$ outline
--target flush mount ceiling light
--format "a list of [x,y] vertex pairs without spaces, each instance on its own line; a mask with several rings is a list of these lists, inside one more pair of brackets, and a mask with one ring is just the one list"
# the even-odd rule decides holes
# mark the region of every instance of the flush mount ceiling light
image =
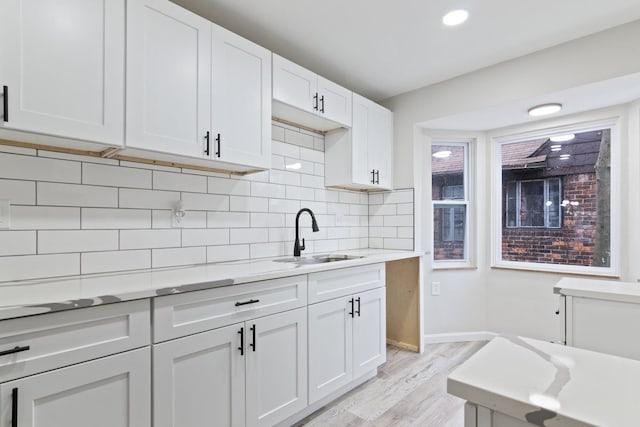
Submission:
[[572,140],[576,137],[575,136],[574,134],[565,134],[567,135],[564,135],[554,136],[549,139],[553,142],[564,142]]
[[450,156],[452,152],[451,151],[443,150],[444,151],[439,151],[432,154],[433,157],[438,158],[440,159],[449,157]]
[[552,114],[557,112],[562,109],[562,104],[558,103],[548,103],[550,104],[545,104],[532,107],[528,111],[529,116],[542,116]]
[[442,21],[445,25],[450,26],[456,26],[461,24],[467,20],[469,15],[468,11],[461,9],[457,9],[459,10],[454,10],[449,12],[443,16]]

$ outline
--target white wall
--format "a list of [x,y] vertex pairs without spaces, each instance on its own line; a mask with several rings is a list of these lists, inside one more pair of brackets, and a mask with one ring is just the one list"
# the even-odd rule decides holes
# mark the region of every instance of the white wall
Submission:
[[[640,20],[632,23],[548,49],[437,84],[388,99],[383,103],[394,111],[395,183],[402,187],[416,186],[416,230],[419,234],[416,243],[428,251],[431,246],[431,201],[421,193],[421,188],[430,188],[429,170],[420,170],[422,159],[429,155],[425,147],[442,132],[431,130],[421,131],[420,123],[436,118],[490,107],[638,72],[640,67]],[[452,334],[487,331],[519,334],[547,340],[559,339],[558,320],[554,313],[557,307],[557,298],[552,292],[552,287],[562,275],[558,274],[491,269],[491,170],[496,166],[491,163],[491,134],[476,133],[477,162],[475,198],[478,222],[475,230],[476,268],[469,270],[432,270],[430,261],[425,262],[425,331],[427,335]],[[624,117],[621,129],[622,156],[621,175],[621,280],[634,281],[640,277],[639,257],[640,246],[634,237],[640,235],[635,219],[640,208],[640,176],[637,170],[640,163],[640,102],[622,107]],[[441,282],[441,296],[430,296],[431,281]],[[562,120],[582,120],[571,116]],[[464,138],[469,132],[459,132]]]

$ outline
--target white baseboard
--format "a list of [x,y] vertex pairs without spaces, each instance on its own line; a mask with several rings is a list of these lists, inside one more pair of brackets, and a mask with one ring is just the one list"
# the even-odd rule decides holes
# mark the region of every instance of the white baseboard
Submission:
[[432,334],[424,335],[424,344],[429,344],[455,342],[480,341],[488,341],[499,334],[487,331],[481,331],[477,332],[466,332],[454,333]]

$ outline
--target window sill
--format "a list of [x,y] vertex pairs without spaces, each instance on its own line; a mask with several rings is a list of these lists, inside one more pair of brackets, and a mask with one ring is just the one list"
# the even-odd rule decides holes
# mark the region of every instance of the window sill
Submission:
[[434,271],[438,271],[459,270],[478,270],[478,268],[479,267],[467,264],[454,265],[456,264],[444,265],[437,265],[433,264],[431,270]]
[[502,265],[492,265],[491,270],[508,270],[550,274],[555,274],[565,276],[576,276],[599,277],[613,279],[618,278],[619,280],[620,276],[617,272],[595,271],[591,272],[582,270],[583,271],[573,270],[565,270],[554,268],[546,268],[542,266]]

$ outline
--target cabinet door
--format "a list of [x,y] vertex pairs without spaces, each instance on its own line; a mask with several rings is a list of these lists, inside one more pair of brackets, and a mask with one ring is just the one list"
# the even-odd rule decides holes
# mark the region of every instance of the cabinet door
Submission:
[[351,126],[352,122],[352,93],[351,91],[332,82],[318,75],[318,92],[320,97],[319,102],[319,113],[326,118],[347,126]]
[[197,427],[209,425],[215,420],[215,426],[244,426],[245,363],[239,347],[243,346],[241,329],[245,324],[238,324],[154,345],[154,387],[154,426],[159,427]]
[[206,133],[209,129],[210,111],[211,26],[208,21],[166,0],[128,0],[127,5],[127,121],[126,146],[130,147],[203,158]]
[[369,107],[371,101],[354,93],[353,100],[352,141],[352,177],[353,183],[369,187],[373,186],[373,175],[374,165],[369,162],[369,153],[370,149],[369,144],[370,131],[369,133],[370,122]]
[[298,108],[316,114],[318,111],[318,100],[315,98],[317,94],[317,75],[314,73],[296,64],[273,53],[273,99]]
[[309,405],[337,390],[351,381],[353,377],[352,350],[352,321],[350,297],[343,297],[308,306],[309,331]]
[[251,42],[216,25],[212,25],[212,112],[211,123],[212,129],[210,154],[212,158],[243,165],[269,168],[271,158],[271,55],[269,51]]
[[70,0],[48,1],[26,0],[3,0],[0,4],[1,23],[0,28],[0,85],[8,88],[8,122],[0,121],[0,126],[41,133],[118,145],[122,144],[124,129],[124,67],[125,45],[125,13],[124,0]]
[[387,109],[377,104],[371,102],[368,111],[369,116],[368,137],[368,144],[369,150],[368,155],[370,168],[376,170],[376,187],[387,188],[391,189],[392,161],[392,113]]
[[358,377],[382,364],[386,359],[386,288],[383,287],[355,295],[356,300],[355,304],[356,312],[353,322],[353,350],[354,378]]
[[[150,426],[150,353],[148,347],[28,377],[0,385],[0,425],[10,427],[12,418],[17,415],[17,425],[24,427],[79,427]],[[12,405],[17,398],[17,410],[13,414]]]
[[271,426],[295,414],[307,406],[307,307],[260,318],[246,323],[247,327],[246,389],[246,401],[247,426]]

